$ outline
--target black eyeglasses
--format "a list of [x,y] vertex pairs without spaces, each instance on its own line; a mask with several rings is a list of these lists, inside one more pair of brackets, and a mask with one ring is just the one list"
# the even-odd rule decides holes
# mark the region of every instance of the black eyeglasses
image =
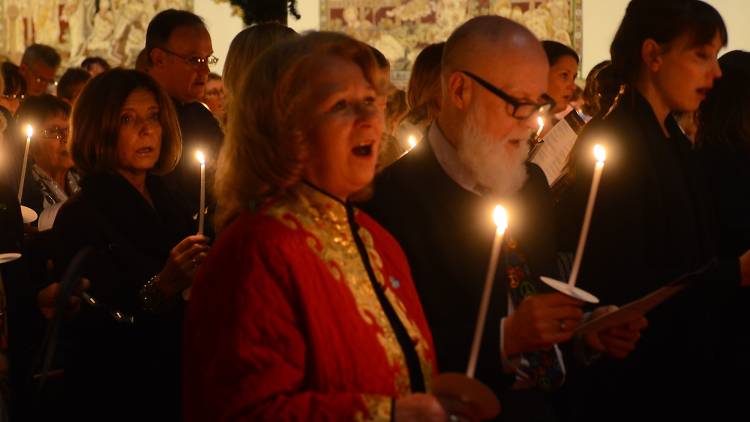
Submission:
[[190,57],[186,57],[162,47],[157,47],[160,49],[171,55],[172,55],[182,60],[188,64],[196,68],[200,67],[204,64],[213,65],[217,64],[219,60],[216,56],[212,55],[205,57],[196,57],[198,56]]
[[50,139],[56,139],[60,141],[67,140],[69,129],[67,128],[60,128],[55,126],[51,128],[45,128],[41,130],[41,134],[43,138]]
[[462,70],[461,72],[476,82],[484,88],[504,101],[513,108],[509,114],[514,118],[520,120],[525,120],[537,113],[545,113],[554,107],[554,100],[545,94],[541,95],[544,102],[539,103],[524,101],[518,99],[510,95],[474,74],[468,71]]

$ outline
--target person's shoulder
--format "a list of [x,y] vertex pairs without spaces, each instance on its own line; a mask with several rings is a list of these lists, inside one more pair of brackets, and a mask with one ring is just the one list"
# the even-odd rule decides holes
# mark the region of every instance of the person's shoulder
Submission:
[[375,197],[391,194],[397,194],[410,191],[423,184],[423,179],[426,175],[426,167],[431,151],[420,143],[419,145],[405,154],[393,163],[381,171],[375,178]]
[[275,213],[272,205],[253,211],[244,211],[234,218],[230,224],[220,233],[216,246],[223,247],[244,249],[252,247],[268,248],[288,244],[300,238],[301,234],[295,221],[294,216],[288,213]]

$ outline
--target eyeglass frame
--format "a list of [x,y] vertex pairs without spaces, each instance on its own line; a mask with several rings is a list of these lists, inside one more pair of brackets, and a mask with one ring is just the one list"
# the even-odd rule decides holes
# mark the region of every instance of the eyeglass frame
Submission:
[[[51,129],[44,128],[39,132],[42,138],[47,139],[56,139],[59,141],[67,140],[70,132],[69,128],[61,128],[56,126]],[[55,133],[50,136],[51,131]]]
[[184,61],[186,63],[196,68],[204,64],[211,66],[218,64],[219,58],[212,54],[208,56],[204,57],[186,57],[180,54],[174,52],[164,47],[158,46],[157,48]]
[[0,97],[1,97],[7,100],[24,100],[26,96],[25,95],[25,94],[18,93],[16,94],[1,94]]
[[[470,71],[464,70],[459,71],[476,82],[481,86],[510,105],[512,109],[510,116],[518,120],[525,120],[533,116],[538,113],[543,113],[554,108],[555,102],[553,99],[546,94],[542,94],[541,98],[546,102],[540,103],[523,101],[516,98],[491,84]],[[520,107],[524,106],[534,106],[534,110],[527,116],[521,116],[517,114]]]
[[38,75],[37,71],[33,68],[30,66],[28,66],[28,70],[30,71],[33,76],[36,83],[43,83],[47,85],[47,86],[51,85],[56,84],[57,81],[53,78],[54,79],[48,79],[44,77]]

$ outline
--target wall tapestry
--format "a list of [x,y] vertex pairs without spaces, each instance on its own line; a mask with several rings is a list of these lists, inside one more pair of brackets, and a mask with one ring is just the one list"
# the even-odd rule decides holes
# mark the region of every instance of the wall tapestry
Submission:
[[102,56],[113,66],[121,65],[133,67],[138,54],[145,45],[145,35],[148,23],[157,12],[169,8],[193,10],[193,0],[0,0],[0,54],[18,62],[26,46],[36,42],[53,46],[63,55],[63,68],[69,66],[78,66],[85,56]]
[[424,46],[436,42],[444,41],[457,26],[476,15],[494,14],[510,18],[525,25],[539,38],[556,40],[571,46],[580,54],[582,50],[582,0],[348,0],[321,0],[321,29],[344,32],[377,47],[391,62],[393,83],[403,87],[408,80],[411,64]]

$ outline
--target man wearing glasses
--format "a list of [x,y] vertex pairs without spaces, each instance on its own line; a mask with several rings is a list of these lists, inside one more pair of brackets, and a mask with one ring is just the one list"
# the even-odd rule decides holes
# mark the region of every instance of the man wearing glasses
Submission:
[[[164,89],[174,101],[182,134],[183,146],[183,153],[177,168],[165,178],[172,188],[181,193],[191,208],[198,212],[200,196],[200,167],[195,158],[195,152],[199,149],[205,154],[207,161],[207,180],[206,185],[209,204],[209,209],[213,209],[212,193],[214,166],[223,138],[223,133],[218,122],[207,108],[199,102],[205,93],[210,67],[217,64],[218,60],[213,54],[211,38],[202,19],[193,13],[181,10],[169,9],[158,13],[150,22],[147,31],[145,52],[148,72]],[[213,232],[208,224],[207,235],[211,236]],[[207,216],[206,221],[211,222],[211,217]]]
[[556,389],[564,381],[565,369],[557,344],[569,341],[583,316],[582,303],[558,293],[551,293],[537,278],[543,275],[561,278],[557,271],[552,206],[547,182],[539,166],[526,162],[536,117],[551,107],[551,100],[545,95],[549,67],[540,42],[525,27],[499,16],[484,16],[470,20],[454,31],[445,44],[441,71],[443,96],[440,112],[419,145],[376,177],[374,196],[365,208],[398,239],[407,256],[435,343],[439,371],[465,373],[495,231],[491,216],[494,203],[501,202],[509,211],[509,226],[502,249],[476,369],[476,378],[492,388],[503,403],[503,420],[526,421],[547,421],[555,418],[545,392]]
[[46,93],[51,85],[55,83],[55,74],[61,62],[61,58],[54,48],[41,44],[32,44],[25,50],[21,60],[20,71],[26,83],[26,96],[37,96]]

